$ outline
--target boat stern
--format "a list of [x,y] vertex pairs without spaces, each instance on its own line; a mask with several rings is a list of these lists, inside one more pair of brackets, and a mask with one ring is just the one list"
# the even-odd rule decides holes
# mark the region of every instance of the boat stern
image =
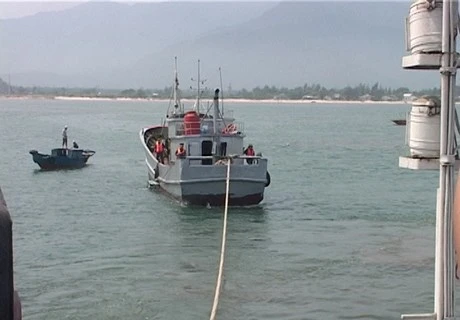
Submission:
[[[197,205],[202,205],[221,206],[225,205],[227,173],[227,164],[223,164],[205,165],[189,163],[184,159],[180,177],[181,193],[181,200],[187,203]],[[246,206],[259,204],[263,200],[265,188],[270,184],[270,178],[267,169],[267,159],[260,158],[249,166],[243,159],[235,159],[230,168],[229,203],[230,206]]]

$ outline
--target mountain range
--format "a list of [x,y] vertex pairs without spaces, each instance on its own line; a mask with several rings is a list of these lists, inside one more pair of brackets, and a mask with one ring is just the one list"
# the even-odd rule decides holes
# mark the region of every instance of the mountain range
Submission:
[[31,16],[0,20],[0,77],[10,77],[13,85],[36,86],[126,88],[162,88],[172,84],[174,56],[178,57],[181,86],[194,85],[192,79],[197,75],[197,60],[201,59],[201,74],[206,86],[220,86],[218,67],[222,67],[223,87],[246,88],[268,85],[291,87],[302,86],[306,83],[319,83],[327,87],[336,87],[377,82],[386,87],[426,88],[439,85],[439,76],[436,72],[404,71],[401,67],[401,59],[405,52],[404,20],[408,13],[410,3],[398,2],[282,2],[165,2],[143,3],[87,2],[58,12],[44,12]]

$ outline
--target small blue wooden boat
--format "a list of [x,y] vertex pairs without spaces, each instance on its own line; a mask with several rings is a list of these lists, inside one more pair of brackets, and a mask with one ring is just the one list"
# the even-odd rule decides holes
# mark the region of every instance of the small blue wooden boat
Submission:
[[398,119],[396,120],[392,120],[393,123],[399,126],[405,126],[406,124],[406,119]]
[[76,149],[57,148],[51,150],[51,155],[46,154],[42,154],[35,150],[31,150],[29,153],[33,156],[33,161],[39,165],[41,169],[47,170],[68,169],[80,168],[85,166],[89,158],[95,154],[95,151],[90,150]]

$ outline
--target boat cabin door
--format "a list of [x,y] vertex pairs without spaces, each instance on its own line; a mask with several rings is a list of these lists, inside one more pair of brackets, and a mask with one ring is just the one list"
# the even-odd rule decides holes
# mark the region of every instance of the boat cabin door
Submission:
[[[213,146],[213,141],[202,141],[202,156],[212,156]],[[203,159],[202,161],[202,165],[212,165],[212,159]]]
[[226,156],[227,154],[227,142],[221,142],[220,145],[220,156]]

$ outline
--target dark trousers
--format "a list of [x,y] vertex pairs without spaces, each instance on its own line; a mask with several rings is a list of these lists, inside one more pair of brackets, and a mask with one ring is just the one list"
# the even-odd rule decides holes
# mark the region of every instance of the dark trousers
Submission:
[[156,153],[156,158],[158,162],[163,163],[164,159],[164,154],[162,153]]

